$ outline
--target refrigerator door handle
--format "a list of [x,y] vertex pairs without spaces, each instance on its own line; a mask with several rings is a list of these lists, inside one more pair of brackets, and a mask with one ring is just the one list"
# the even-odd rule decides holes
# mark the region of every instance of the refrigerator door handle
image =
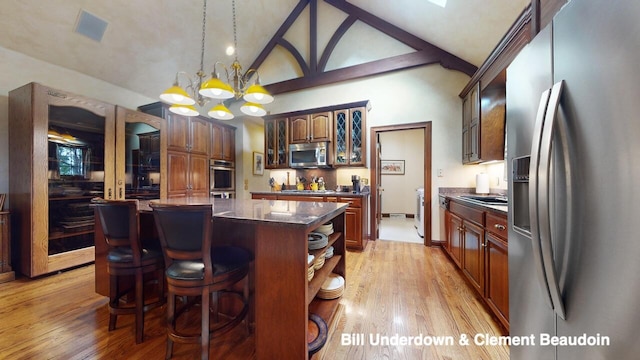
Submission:
[[529,211],[533,259],[536,274],[543,297],[548,306],[553,310],[553,304],[551,299],[543,262],[539,231],[538,206],[538,172],[540,156],[540,145],[547,106],[549,101],[550,90],[546,90],[541,97],[535,121],[531,152],[529,175]]
[[538,171],[538,191],[539,226],[541,247],[543,260],[549,293],[552,301],[554,310],[560,318],[565,319],[565,311],[562,297],[560,292],[558,278],[554,258],[553,243],[552,238],[550,204],[549,199],[552,144],[554,129],[558,113],[558,109],[563,88],[564,82],[561,81],[553,85],[546,112],[545,121],[542,133],[540,148],[540,160]]

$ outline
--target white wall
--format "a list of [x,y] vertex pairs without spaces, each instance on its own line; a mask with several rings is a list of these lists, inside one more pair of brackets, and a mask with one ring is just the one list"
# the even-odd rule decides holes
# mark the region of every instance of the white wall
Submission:
[[[399,72],[395,72],[286,94],[277,95],[274,103],[268,105],[270,112],[276,114],[285,112],[367,100],[371,103],[371,110],[367,115],[367,149],[369,149],[369,137],[371,127],[432,121],[432,162],[434,178],[432,180],[432,214],[438,214],[438,187],[475,187],[475,174],[486,169],[484,165],[462,166],[461,161],[461,100],[458,95],[469,80],[468,76],[459,72],[445,69],[438,65],[430,65]],[[361,177],[371,178],[368,169],[338,170],[338,183],[342,177],[347,178],[341,182],[349,184],[350,175],[359,172]],[[439,222],[437,217],[432,217],[432,234],[436,240],[439,233]],[[443,169],[444,177],[436,178],[436,169]],[[369,153],[366,160],[370,161]]]
[[424,130],[420,129],[409,130],[386,132],[380,134],[381,154],[381,160],[405,160],[405,171],[404,175],[381,175],[381,185],[384,190],[381,194],[381,209],[382,213],[387,214],[397,213],[402,214],[415,214],[416,210],[416,189],[424,187],[424,155],[425,151],[424,136]]

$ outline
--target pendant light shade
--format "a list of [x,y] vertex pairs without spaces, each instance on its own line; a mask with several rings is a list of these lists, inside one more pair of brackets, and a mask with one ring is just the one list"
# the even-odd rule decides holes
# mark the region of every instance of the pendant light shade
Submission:
[[234,97],[234,91],[232,87],[215,76],[212,77],[212,78],[204,82],[201,86],[199,93],[206,97],[217,99],[229,99]]
[[220,120],[230,120],[234,118],[234,116],[230,110],[224,105],[224,104],[220,103],[219,104],[215,106],[209,110],[208,115],[213,118]]
[[166,90],[160,95],[160,99],[170,104],[181,105],[194,105],[196,102],[186,91],[176,84]]
[[197,116],[200,114],[199,113],[196,108],[192,105],[173,105],[168,109],[172,112],[179,115],[188,116]]
[[257,82],[250,86],[246,91],[243,97],[246,101],[254,103],[263,104],[267,104],[273,102],[274,98],[266,89]]
[[254,103],[248,102],[243,105],[240,108],[243,113],[250,116],[262,116],[266,115],[266,111],[262,105],[257,103]]

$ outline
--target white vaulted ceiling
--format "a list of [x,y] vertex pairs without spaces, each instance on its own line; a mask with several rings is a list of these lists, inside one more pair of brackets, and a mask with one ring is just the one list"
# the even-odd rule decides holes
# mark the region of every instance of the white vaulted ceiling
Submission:
[[[0,46],[57,65],[97,78],[154,99],[171,84],[177,70],[183,70],[193,74],[199,69],[202,25],[202,0],[111,0],[107,1],[85,0],[0,0]],[[444,9],[426,0],[350,0],[348,2],[476,66],[480,66],[527,4],[527,0],[448,0]],[[243,66],[250,66],[299,2],[295,0],[236,0],[237,14],[238,58]],[[230,64],[232,59],[225,55],[225,50],[233,41],[231,0],[209,0],[207,14],[207,37],[205,57],[205,71],[209,72],[215,60]],[[328,61],[327,68],[343,66],[406,51],[402,45],[369,46],[372,42],[385,44],[384,34],[373,34],[368,30],[355,27],[342,39],[349,44],[336,46],[336,54],[342,54],[339,63]],[[73,32],[82,9],[106,21],[108,25],[100,43]],[[319,0],[318,47],[324,46],[344,15],[337,10]],[[285,36],[305,57],[309,57],[308,12],[306,10]],[[281,81],[296,75],[295,69],[277,68],[287,61],[282,54],[273,54],[264,62],[275,68],[263,80],[264,84]]]

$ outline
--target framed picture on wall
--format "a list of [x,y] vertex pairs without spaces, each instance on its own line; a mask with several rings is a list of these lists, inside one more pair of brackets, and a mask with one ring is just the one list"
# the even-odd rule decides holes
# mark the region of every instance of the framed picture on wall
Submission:
[[381,160],[381,175],[405,175],[405,160]]
[[264,173],[264,157],[263,153],[257,152],[253,152],[253,174],[256,175],[263,175]]

